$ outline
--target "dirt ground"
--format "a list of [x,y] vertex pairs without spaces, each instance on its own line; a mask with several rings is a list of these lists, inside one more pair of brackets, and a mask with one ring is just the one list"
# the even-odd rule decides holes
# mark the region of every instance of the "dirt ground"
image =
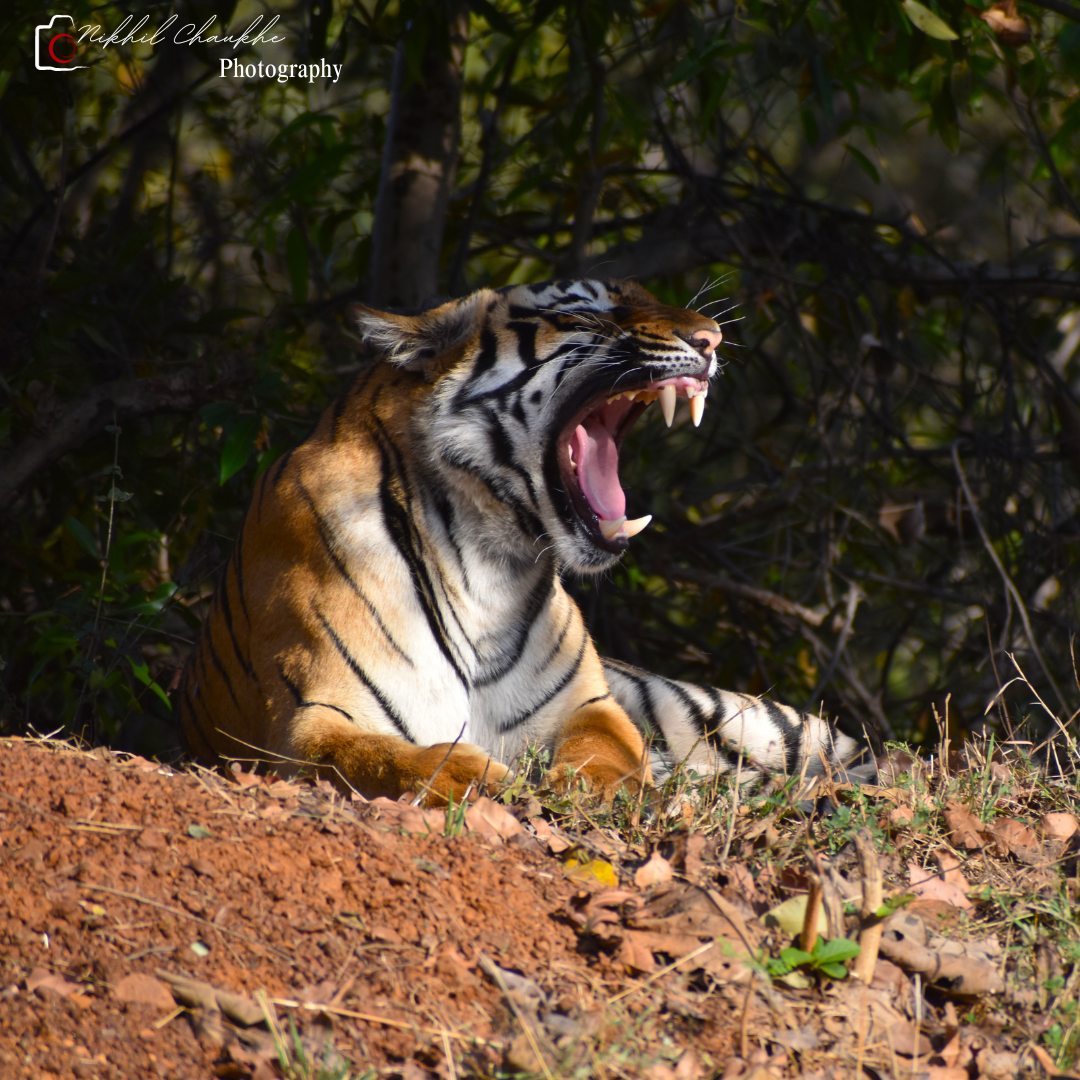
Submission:
[[[489,1074],[501,1063],[515,1030],[509,999],[479,967],[480,954],[541,986],[570,1030],[590,1006],[579,1000],[582,981],[613,994],[623,982],[610,964],[582,955],[576,932],[563,913],[579,886],[526,830],[505,841],[497,834],[413,836],[383,821],[378,808],[351,806],[330,790],[241,775],[235,784],[101,751],[89,754],[7,740],[0,744],[0,877],[4,899],[0,916],[0,1074],[7,1078],[273,1076],[282,1070],[268,1043],[237,1037],[244,1029],[206,1009],[180,1012],[163,976],[182,976],[251,998],[262,991],[273,1021],[288,1041],[294,1024],[311,1063],[325,1059],[327,1041],[362,1076],[366,1068],[413,1078],[462,1070]],[[717,1030],[701,1044],[722,1057],[726,1037]],[[337,1012],[299,1009],[281,1002],[331,1004]]]
[[[676,829],[651,849],[629,850],[612,829],[573,834],[527,792],[507,807],[489,801],[449,813],[339,796],[329,785],[171,768],[136,757],[51,743],[0,739],[0,1078],[288,1078],[413,1080],[518,1075],[679,1080],[906,1078],[953,1080],[1055,1074],[1037,1039],[1050,1022],[1032,992],[1003,987],[989,939],[952,958],[964,979],[981,970],[991,982],[957,997],[925,995],[918,980],[881,956],[871,981],[767,977],[744,957],[781,955],[786,938],[760,918],[781,898],[806,893],[806,878],[748,872],[740,859],[768,837],[769,818],[734,835],[741,858],[718,870],[718,838]],[[891,948],[925,955],[901,935]],[[940,924],[942,900],[923,901]],[[847,886],[837,860],[828,880]],[[900,915],[921,928],[914,904]],[[985,995],[1012,1002],[1010,1014]]]

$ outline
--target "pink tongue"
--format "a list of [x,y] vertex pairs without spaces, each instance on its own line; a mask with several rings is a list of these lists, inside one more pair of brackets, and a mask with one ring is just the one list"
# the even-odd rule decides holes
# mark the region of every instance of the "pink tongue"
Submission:
[[625,515],[626,499],[618,478],[618,450],[612,436],[603,424],[589,417],[582,425],[577,426],[571,440],[580,486],[594,512],[602,519],[615,520]]

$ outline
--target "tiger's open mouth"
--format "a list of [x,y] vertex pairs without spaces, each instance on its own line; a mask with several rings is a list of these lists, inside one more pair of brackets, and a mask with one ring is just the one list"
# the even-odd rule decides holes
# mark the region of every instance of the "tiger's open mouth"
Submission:
[[707,378],[683,375],[650,382],[640,387],[607,396],[586,406],[565,428],[558,441],[559,466],[572,509],[589,531],[597,546],[613,552],[623,552],[631,537],[643,530],[652,519],[650,515],[631,520],[626,519],[626,498],[618,476],[618,452],[626,434],[651,402],[659,400],[667,426],[672,426],[677,398],[682,397],[689,399],[691,417],[695,426],[700,424],[708,391]]

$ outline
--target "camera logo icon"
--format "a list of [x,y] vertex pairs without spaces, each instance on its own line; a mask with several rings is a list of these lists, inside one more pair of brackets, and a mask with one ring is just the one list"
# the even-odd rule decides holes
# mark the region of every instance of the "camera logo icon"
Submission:
[[35,26],[35,67],[42,71],[70,71],[84,68],[88,65],[74,63],[78,54],[78,42],[74,35],[63,28],[63,20],[71,24],[70,29],[74,29],[74,18],[68,15],[53,15],[48,24]]

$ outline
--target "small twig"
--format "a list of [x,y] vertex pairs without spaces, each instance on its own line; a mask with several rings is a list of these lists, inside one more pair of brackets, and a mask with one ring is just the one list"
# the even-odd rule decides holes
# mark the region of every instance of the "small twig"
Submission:
[[524,1014],[510,993],[502,974],[498,967],[482,950],[478,955],[479,962],[481,967],[497,985],[521,1025],[532,1050],[540,1064],[545,1080],[555,1080],[546,1060],[541,1051],[537,1038]]
[[724,866],[728,859],[733,838],[741,787],[741,774],[744,756],[745,724],[745,709],[740,712],[741,720],[739,745],[732,796],[732,802],[724,846],[719,858],[720,865]]
[[1026,607],[1023,600],[1002,563],[983,525],[976,502],[959,457],[959,440],[952,445],[952,460],[967,502],[983,544],[999,574],[1005,587],[1007,597],[1011,597],[1018,609],[1029,645],[1065,713],[1070,711],[1056,682],[1051,674],[1033,633]]
[[129,892],[91,883],[79,882],[78,887],[92,891],[103,892],[156,908],[236,938],[257,949],[269,952],[292,965],[299,967],[299,963],[287,954],[269,945],[190,913],[178,908]]
[[262,1011],[264,1020],[274,1040],[282,1065],[288,1067],[288,1056],[284,1039],[279,1029],[275,1012],[265,990],[260,989],[255,992],[254,998]]
[[487,1046],[497,1050],[503,1049],[503,1044],[472,1035],[463,1035],[441,1028],[432,1028],[326,1004],[303,1002],[291,999],[269,998],[269,1003],[276,1006],[323,1013],[353,1019],[357,1019],[403,1030],[417,1032],[435,1036],[444,1036],[449,1039],[466,1044]]
[[714,939],[706,942],[677,960],[670,963],[644,981],[608,999],[607,1004],[612,1004],[647,988],[660,978],[669,973],[688,961],[697,957],[715,946],[718,942]]
[[149,947],[127,955],[123,958],[128,962],[132,962],[145,956],[153,954],[161,954],[174,952],[179,946],[159,946],[157,947]]
[[809,875],[809,890],[807,898],[807,904],[802,927],[799,948],[806,953],[812,953],[818,937],[818,929],[822,904],[823,885],[820,874],[813,873]]
[[[420,802],[432,791],[432,784],[451,756],[455,748],[463,736],[468,721],[462,723],[461,729],[451,744],[442,760],[426,781],[421,781],[420,785],[421,789],[409,804],[414,807],[419,806]],[[487,770],[485,766],[485,777]]]
[[443,1045],[443,1049],[449,1075],[449,1080],[457,1080],[457,1073],[452,1050],[450,1043],[450,1033],[445,1029],[441,1029],[440,1034]]
[[749,1009],[749,1005],[753,991],[753,984],[752,980],[748,984],[744,999],[741,1019],[740,1023],[739,1046],[739,1054],[745,1061],[749,1055],[749,1033],[748,1029]]
[[884,927],[877,914],[883,903],[883,873],[873,845],[873,839],[867,829],[861,829],[854,835],[862,884],[862,899],[860,907],[861,927],[859,937],[860,954],[855,961],[854,974],[868,986],[872,980]]

